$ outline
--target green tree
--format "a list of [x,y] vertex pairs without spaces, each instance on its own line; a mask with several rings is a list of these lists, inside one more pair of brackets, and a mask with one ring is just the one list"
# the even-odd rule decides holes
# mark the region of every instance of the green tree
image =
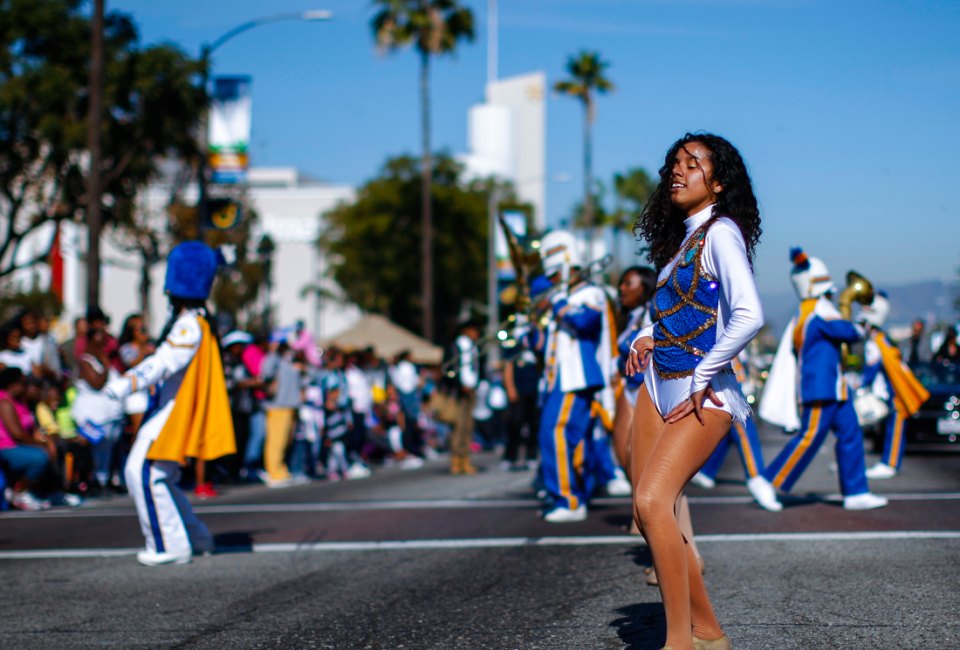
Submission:
[[632,231],[634,225],[657,185],[659,181],[655,179],[643,168],[630,168],[624,173],[616,173],[613,178],[613,185],[615,200],[615,205],[608,224],[619,230],[624,229]]
[[[90,18],[84,13],[87,3],[77,0],[8,0],[0,3],[0,278],[12,273],[19,248],[28,236],[51,223],[81,218],[86,199],[86,150]],[[120,228],[132,224],[136,196],[157,173],[158,166],[166,157],[194,161],[197,155],[196,126],[205,105],[205,96],[195,82],[201,64],[171,44],[141,47],[137,30],[130,17],[113,11],[105,17],[104,38],[105,77],[101,164],[104,222]],[[27,262],[31,265],[46,260],[46,250]]]
[[432,56],[453,53],[461,40],[472,40],[474,36],[473,12],[456,0],[373,0],[377,10],[371,25],[378,47],[383,51],[396,51],[412,45],[416,49],[420,63],[419,85],[420,93],[422,151],[421,170],[421,261],[420,277],[422,312],[421,330],[425,338],[434,340],[434,238],[431,199],[432,195],[430,170],[434,167],[431,160],[429,69]]
[[583,210],[583,222],[588,234],[588,238],[592,240],[595,221],[594,185],[592,171],[592,127],[596,114],[596,94],[603,94],[614,90],[614,85],[605,75],[605,70],[609,67],[609,63],[602,60],[598,52],[581,51],[578,55],[568,57],[565,68],[569,78],[554,83],[554,91],[579,99],[584,109],[583,140],[584,189]]
[[[412,262],[420,251],[422,221],[418,218],[420,201],[420,161],[413,157],[403,156],[387,160],[378,176],[360,188],[353,203],[340,205],[326,215],[328,226],[318,243],[330,260],[329,273],[343,290],[347,298],[365,310],[380,313],[403,326],[412,329],[422,322],[422,305],[417,291],[418,269]],[[447,155],[435,157],[432,182],[437,253],[437,302],[444,307],[435,313],[434,330],[446,337],[454,331],[458,313],[463,305],[473,302],[485,303],[487,270],[488,201],[493,185],[488,181],[477,181],[464,185],[460,181],[462,167]],[[500,188],[505,204],[516,201],[512,188],[504,186]]]

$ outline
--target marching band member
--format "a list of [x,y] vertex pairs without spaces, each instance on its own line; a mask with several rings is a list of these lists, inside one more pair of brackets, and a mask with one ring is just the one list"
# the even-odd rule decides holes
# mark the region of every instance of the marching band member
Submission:
[[154,353],[105,387],[107,394],[119,400],[138,390],[154,385],[158,388],[131,450],[125,468],[126,483],[135,504],[147,547],[136,556],[143,565],[177,564],[190,562],[193,553],[213,551],[213,539],[206,526],[195,516],[189,503],[179,488],[180,466],[186,464],[188,456],[199,460],[212,460],[235,452],[234,432],[218,344],[205,307],[219,263],[217,253],[201,241],[189,241],[174,247],[168,258],[165,286],[171,305],[171,317],[161,336],[162,342]]
[[[763,476],[764,464],[759,435],[752,415],[744,422],[734,421],[728,436],[721,440],[714,452],[703,466],[691,480],[694,484],[706,489],[712,489],[715,485],[715,479],[723,464],[732,442],[738,447],[747,480],[747,487],[756,502],[763,508],[772,512],[782,511],[782,506],[771,483]],[[731,364],[741,388],[746,379],[746,373],[742,362],[737,357]]]
[[890,311],[890,304],[884,292],[877,292],[872,303],[862,308],[859,319],[867,328],[865,348],[865,365],[862,385],[869,388],[879,378],[883,383],[889,409],[881,461],[866,470],[868,479],[887,479],[895,477],[902,461],[904,446],[904,430],[905,420],[918,411],[920,407],[931,395],[903,361],[899,350],[890,340],[883,328]]
[[[801,302],[798,314],[789,323],[780,346],[791,345],[792,354],[777,352],[771,375],[800,376],[796,382],[784,380],[778,385],[798,387],[802,413],[798,431],[765,470],[764,475],[778,489],[788,493],[811,461],[831,429],[837,437],[836,453],[844,508],[850,511],[886,507],[888,499],[871,493],[867,484],[862,433],[841,368],[841,344],[856,342],[862,338],[862,328],[844,319],[829,298],[836,290],[826,266],[819,258],[809,257],[799,248],[791,249],[792,270],[790,279]],[[766,419],[786,415],[780,421],[793,421],[796,417],[796,391],[792,396],[772,395],[771,404],[776,402],[784,412],[772,414],[769,404],[761,404],[761,415]],[[778,360],[784,367],[777,368]]]
[[635,477],[635,516],[652,553],[666,616],[667,636],[665,645],[677,649],[694,647],[721,650],[731,647],[715,615],[700,571],[695,570],[697,559],[676,518],[675,505],[687,483],[727,433],[732,420],[744,421],[750,412],[729,365],[761,328],[763,317],[750,260],[760,234],[760,216],[746,167],[738,151],[725,139],[709,134],[688,134],[670,147],[660,171],[660,182],[636,225],[651,247],[649,256],[661,271],[654,300],[654,324],[642,330],[631,346],[626,372],[645,371],[644,390],[640,390],[634,414],[631,469]]
[[612,325],[610,321],[606,294],[601,288],[581,279],[571,279],[570,274],[581,268],[582,263],[574,236],[566,231],[553,231],[543,238],[540,246],[545,273],[559,288],[551,299],[552,319],[544,332],[534,329],[523,337],[527,346],[543,349],[545,357],[543,405],[539,430],[542,478],[550,503],[543,519],[553,523],[581,521],[586,518],[590,479],[585,475],[586,457],[591,451],[587,437],[593,434],[597,413],[594,404],[599,393],[610,384],[610,360],[613,355]]

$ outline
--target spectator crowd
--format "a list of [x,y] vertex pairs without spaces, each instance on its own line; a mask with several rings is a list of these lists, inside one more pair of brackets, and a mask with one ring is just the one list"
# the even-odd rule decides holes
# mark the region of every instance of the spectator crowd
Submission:
[[[198,498],[216,498],[218,484],[261,483],[277,489],[320,479],[332,481],[367,478],[378,465],[414,469],[444,450],[456,413],[456,398],[440,382],[441,367],[418,367],[405,350],[391,359],[380,359],[372,348],[356,350],[320,349],[302,323],[260,334],[229,330],[220,337],[221,354],[235,432],[237,454],[211,462],[193,461],[182,480]],[[156,349],[143,316],[128,315],[114,337],[108,316],[96,307],[74,322],[68,338],[60,343],[51,331],[51,318],[37,310],[22,309],[0,327],[0,506],[39,511],[56,505],[77,506],[87,499],[98,499],[126,493],[123,467],[134,437],[145,418],[150,418],[151,393],[142,390],[119,402],[99,391],[113,378],[135,366]],[[508,436],[507,392],[516,401],[516,388],[504,389],[501,371],[482,383],[475,410],[476,432],[472,444],[475,449],[507,445],[503,468],[527,467],[517,458],[522,436],[534,450],[536,437],[528,404],[513,434]],[[532,388],[520,385],[526,395]],[[528,462],[536,453],[527,451]]]

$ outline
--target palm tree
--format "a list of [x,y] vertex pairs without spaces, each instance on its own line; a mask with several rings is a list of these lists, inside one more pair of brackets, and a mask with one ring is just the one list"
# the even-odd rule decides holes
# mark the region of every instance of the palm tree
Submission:
[[605,69],[609,67],[609,63],[602,60],[598,52],[581,51],[578,55],[568,57],[566,68],[569,78],[555,83],[554,91],[580,99],[584,108],[584,151],[583,155],[584,167],[584,188],[583,221],[587,230],[589,243],[592,248],[595,209],[593,196],[592,159],[592,125],[595,118],[595,93],[606,93],[615,89],[613,83],[604,76]]
[[421,221],[422,225],[421,258],[422,332],[426,339],[433,340],[434,330],[433,251],[433,234],[431,209],[432,169],[430,130],[430,114],[429,69],[431,56],[453,53],[461,40],[472,40],[474,36],[474,20],[472,11],[455,0],[373,0],[378,12],[370,22],[377,45],[382,51],[394,52],[412,44],[421,59],[419,80],[421,107],[422,151],[421,173],[422,177]]

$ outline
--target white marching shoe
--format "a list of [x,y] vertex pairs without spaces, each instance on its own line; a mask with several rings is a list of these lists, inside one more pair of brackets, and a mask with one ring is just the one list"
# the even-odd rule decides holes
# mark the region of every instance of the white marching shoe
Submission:
[[866,470],[866,474],[867,478],[876,480],[881,479],[889,479],[897,476],[897,470],[889,465],[879,462]]
[[750,492],[757,503],[764,509],[771,512],[778,512],[782,510],[783,506],[777,497],[776,492],[772,484],[764,476],[757,476],[747,480],[747,487]]
[[884,497],[868,492],[866,493],[844,497],[843,506],[845,510],[865,510],[885,507],[888,503],[888,499]]
[[543,517],[544,520],[551,523],[561,523],[578,522],[586,520],[587,516],[587,511],[586,506],[582,505],[573,510],[563,507],[558,507],[546,513]]
[[606,491],[609,496],[630,496],[632,493],[632,487],[622,469],[617,469],[615,477],[606,483]]
[[711,489],[715,487],[715,480],[710,478],[702,473],[698,471],[690,480],[690,482],[699,487],[706,489]]
[[156,566],[168,564],[184,564],[192,562],[192,552],[182,553],[173,553],[144,550],[137,553],[137,560],[141,565],[148,566]]

